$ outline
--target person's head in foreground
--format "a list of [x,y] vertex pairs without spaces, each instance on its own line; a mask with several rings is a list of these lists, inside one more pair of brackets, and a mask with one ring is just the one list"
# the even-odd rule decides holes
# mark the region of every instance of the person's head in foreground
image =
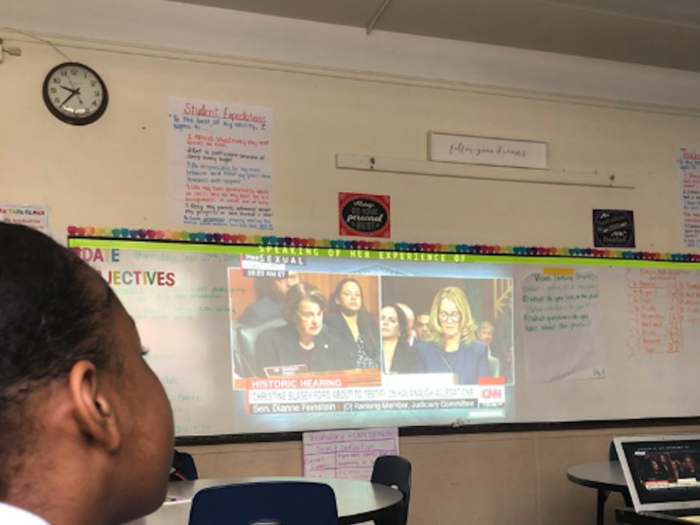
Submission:
[[[143,350],[134,322],[103,279],[73,253],[37,231],[0,222],[0,429],[0,523],[48,523],[52,525],[111,525],[131,520],[157,509],[164,500],[173,452],[173,420],[171,408],[162,385],[143,359]],[[20,508],[41,519],[21,514]]]

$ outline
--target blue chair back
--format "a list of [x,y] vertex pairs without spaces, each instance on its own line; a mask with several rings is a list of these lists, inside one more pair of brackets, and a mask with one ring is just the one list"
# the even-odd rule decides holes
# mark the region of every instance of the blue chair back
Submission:
[[300,481],[271,481],[229,485],[203,489],[195,494],[190,512],[189,525],[247,525],[258,522],[279,523],[283,525],[338,525],[338,515],[335,494],[330,486],[320,483]]
[[170,481],[181,481],[194,480],[198,479],[198,472],[193,458],[190,454],[174,450],[173,461],[170,476]]
[[614,441],[611,441],[609,447],[608,456],[608,460],[611,461],[619,461],[619,459],[617,451],[615,446]]
[[402,519],[398,525],[406,525],[409,508],[411,489],[412,467],[410,461],[400,456],[380,456],[375,461],[371,478],[371,482],[393,487],[399,490],[403,495],[403,506]]

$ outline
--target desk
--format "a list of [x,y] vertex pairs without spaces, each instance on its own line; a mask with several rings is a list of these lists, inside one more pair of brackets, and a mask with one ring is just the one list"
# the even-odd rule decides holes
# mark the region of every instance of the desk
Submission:
[[[202,479],[193,481],[171,482],[168,487],[168,494],[190,499],[202,488],[232,484],[268,481],[308,481],[324,483],[330,486],[335,491],[339,517],[338,525],[348,525],[373,520],[379,525],[397,523],[402,509],[403,496],[401,492],[387,486],[361,481],[352,480],[293,477],[253,477],[249,478],[230,478]],[[163,506],[152,514],[129,523],[128,525],[188,525],[190,508],[190,503],[178,503]]]
[[667,525],[682,524],[689,525],[689,521],[674,517],[668,514],[647,512],[643,514],[637,514],[633,508],[624,508],[620,509],[616,509],[616,522],[631,525]]
[[606,461],[604,462],[584,464],[572,467],[567,472],[567,478],[574,483],[584,486],[597,489],[597,525],[604,525],[604,511],[605,503],[611,492],[619,492],[623,495],[626,505],[632,506],[624,475],[618,461]]

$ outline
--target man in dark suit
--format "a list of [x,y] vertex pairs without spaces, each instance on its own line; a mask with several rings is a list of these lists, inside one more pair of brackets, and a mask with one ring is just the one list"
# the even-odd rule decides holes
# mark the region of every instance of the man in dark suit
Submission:
[[260,324],[267,320],[281,316],[280,302],[288,290],[293,286],[299,283],[299,276],[298,272],[288,272],[286,276],[281,278],[277,278],[261,277],[256,279],[256,287],[257,299],[246,307],[244,311],[237,320],[241,324],[250,326]]

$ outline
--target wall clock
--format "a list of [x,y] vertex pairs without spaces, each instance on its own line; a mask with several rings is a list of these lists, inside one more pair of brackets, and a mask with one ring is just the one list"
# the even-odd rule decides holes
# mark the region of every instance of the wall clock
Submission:
[[55,117],[64,122],[73,125],[84,125],[92,123],[99,119],[104,113],[108,104],[108,93],[105,83],[95,71],[83,64],[72,62],[67,62],[58,65],[51,70],[45,78],[43,86],[43,98],[48,109]]

